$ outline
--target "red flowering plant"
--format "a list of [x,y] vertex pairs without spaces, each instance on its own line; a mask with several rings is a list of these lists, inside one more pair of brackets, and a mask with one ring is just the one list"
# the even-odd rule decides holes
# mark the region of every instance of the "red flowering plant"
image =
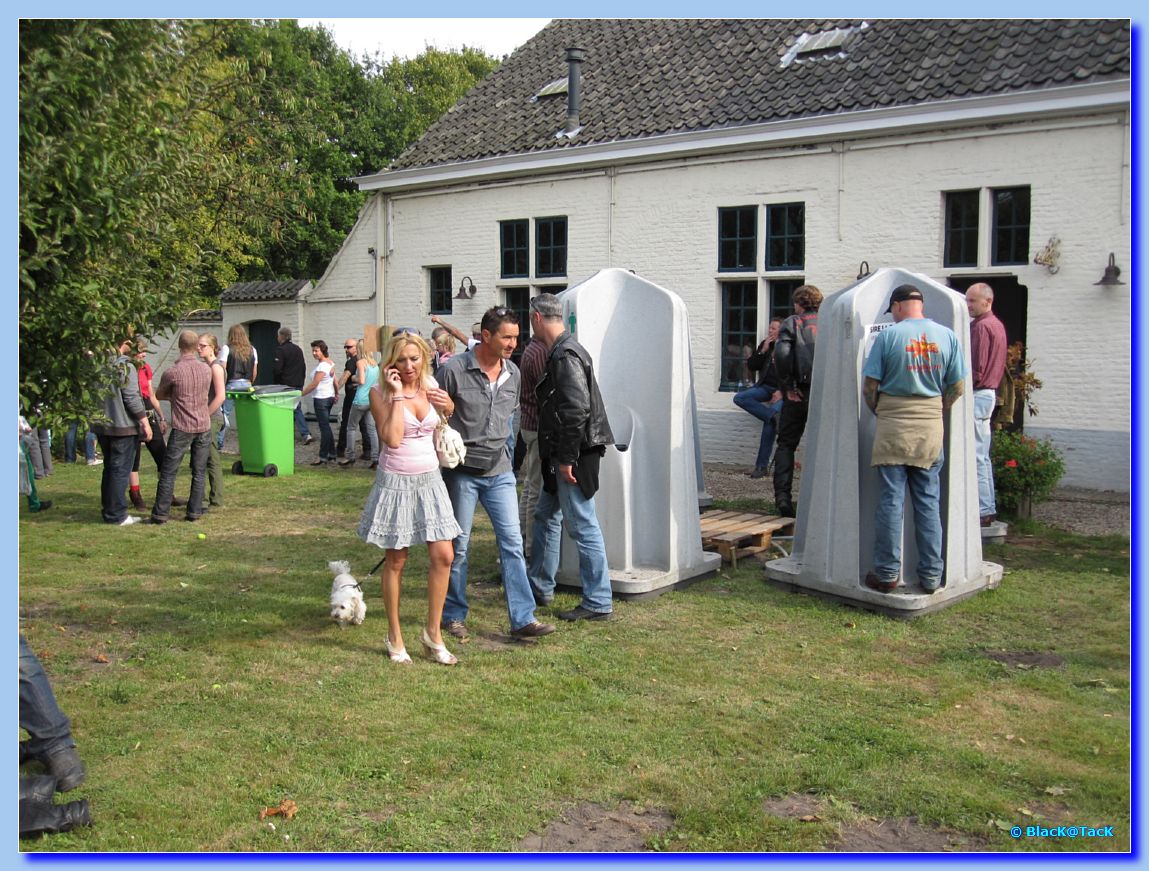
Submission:
[[1050,440],[1033,438],[1018,432],[997,431],[993,435],[991,450],[996,504],[999,508],[1015,512],[1022,503],[1032,504],[1046,499],[1061,480],[1065,470],[1062,455]]

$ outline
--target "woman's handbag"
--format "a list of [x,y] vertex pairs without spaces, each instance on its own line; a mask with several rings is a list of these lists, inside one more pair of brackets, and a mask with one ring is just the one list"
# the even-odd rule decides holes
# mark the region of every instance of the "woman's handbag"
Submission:
[[448,425],[445,420],[436,427],[434,437],[434,446],[441,468],[453,469],[462,463],[466,455],[466,447],[460,434]]

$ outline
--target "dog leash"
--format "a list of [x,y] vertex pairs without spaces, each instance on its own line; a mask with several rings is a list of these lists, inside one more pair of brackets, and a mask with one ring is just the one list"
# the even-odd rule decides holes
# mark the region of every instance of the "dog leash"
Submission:
[[384,555],[376,565],[370,570],[369,574],[373,574],[385,563],[385,552]]

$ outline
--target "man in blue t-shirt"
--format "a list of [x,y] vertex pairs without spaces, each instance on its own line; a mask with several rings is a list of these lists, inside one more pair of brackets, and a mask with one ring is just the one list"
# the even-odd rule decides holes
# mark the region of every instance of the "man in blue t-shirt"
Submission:
[[942,586],[944,570],[940,508],[940,471],[943,461],[944,413],[962,393],[967,368],[955,332],[924,317],[922,291],[909,284],[894,288],[888,310],[896,323],[879,334],[863,367],[865,403],[878,418],[871,461],[880,475],[872,571],[865,578],[866,587],[890,594],[897,588],[901,571],[901,534],[907,483],[914,509],[918,557],[917,576],[923,590],[931,594]]

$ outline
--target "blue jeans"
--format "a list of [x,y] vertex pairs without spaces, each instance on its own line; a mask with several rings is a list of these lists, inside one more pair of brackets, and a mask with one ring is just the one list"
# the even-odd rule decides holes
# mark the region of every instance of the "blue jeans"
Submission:
[[992,433],[991,419],[996,405],[996,391],[989,389],[974,390],[974,422],[979,508],[980,516],[996,514],[996,507],[992,463],[990,456]]
[[512,472],[483,477],[452,470],[443,470],[443,478],[451,500],[455,517],[462,531],[454,541],[454,555],[442,621],[465,621],[469,610],[465,593],[468,570],[468,551],[476,504],[481,502],[491,520],[500,554],[503,582],[511,629],[518,629],[535,621],[533,595],[528,581],[518,520],[516,480]]
[[136,446],[140,436],[119,436],[99,435],[98,439],[104,458],[101,480],[101,503],[103,520],[107,523],[119,523],[127,517],[127,503],[125,495],[129,487],[130,475],[134,463]]
[[775,391],[773,387],[764,385],[751,387],[736,393],[732,399],[735,404],[763,422],[755,468],[765,469],[769,464],[777,430],[777,420],[782,407],[782,400],[768,402]]
[[918,554],[917,577],[923,588],[930,591],[941,585],[944,569],[942,550],[943,533],[940,515],[940,471],[944,461],[944,451],[928,469],[903,465],[880,465],[876,467],[879,477],[879,491],[875,519],[874,572],[879,579],[885,581],[897,579],[901,572],[901,550],[905,495],[908,486],[914,513],[915,538]]
[[59,707],[46,674],[40,662],[22,635],[20,635],[19,688],[19,725],[31,736],[26,748],[34,755],[41,756],[60,750],[75,747],[69,719]]
[[210,430],[199,433],[189,433],[173,428],[170,433],[152,510],[153,521],[166,521],[171,509],[176,477],[186,452],[190,447],[192,481],[187,506],[187,518],[195,519],[202,515],[207,463],[210,450],[209,444],[211,436]]
[[[224,418],[223,423],[218,434],[216,444],[218,450],[223,451],[225,435],[228,429],[234,426],[234,401],[226,397],[221,408]],[[245,390],[251,387],[251,382],[246,379],[236,379],[225,383],[225,390]]]
[[310,432],[302,408],[302,401],[296,403],[294,410],[294,421],[301,438],[306,438],[310,436]]
[[556,493],[547,492],[545,488],[540,491],[535,509],[531,561],[528,576],[532,586],[545,601],[553,596],[560,559],[560,541],[564,518],[571,537],[575,540],[579,559],[579,571],[582,594],[581,606],[587,610],[602,613],[612,612],[612,591],[604,542],[592,499],[587,499],[578,485],[572,485],[561,479],[556,480]]
[[314,399],[313,401],[320,437],[319,458],[323,460],[335,460],[337,455],[334,436],[330,422],[330,413],[335,401],[334,397],[320,399]]
[[[76,443],[79,423],[72,422],[65,435],[65,446],[64,451],[65,461],[72,464],[77,460]],[[85,460],[90,462],[95,459],[97,438],[95,434],[89,429],[86,433],[84,441]]]

